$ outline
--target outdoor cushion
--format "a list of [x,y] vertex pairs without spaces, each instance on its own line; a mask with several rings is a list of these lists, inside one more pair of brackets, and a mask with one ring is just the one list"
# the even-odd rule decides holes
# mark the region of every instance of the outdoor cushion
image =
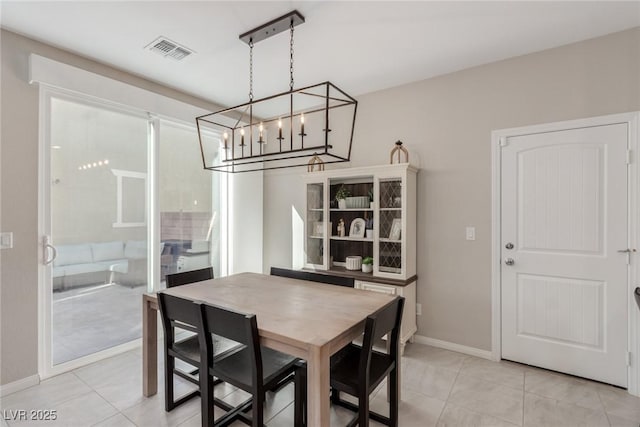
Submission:
[[96,262],[110,260],[124,259],[124,246],[122,241],[113,241],[111,242],[90,243],[91,245],[93,256],[93,261]]
[[74,245],[63,245],[57,246],[57,255],[54,261],[54,266],[59,266],[90,263],[93,261],[90,244],[76,244]]

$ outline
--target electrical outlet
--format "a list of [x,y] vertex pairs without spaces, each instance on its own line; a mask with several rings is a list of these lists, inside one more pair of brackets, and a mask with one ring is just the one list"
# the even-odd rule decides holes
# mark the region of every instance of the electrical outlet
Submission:
[[422,307],[420,303],[417,303],[416,306],[416,315],[421,315],[422,313]]
[[0,249],[9,249],[13,248],[13,233],[11,232],[1,232],[0,235]]
[[475,227],[474,227],[468,226],[470,227],[466,227],[466,240],[470,240],[471,241],[475,240]]

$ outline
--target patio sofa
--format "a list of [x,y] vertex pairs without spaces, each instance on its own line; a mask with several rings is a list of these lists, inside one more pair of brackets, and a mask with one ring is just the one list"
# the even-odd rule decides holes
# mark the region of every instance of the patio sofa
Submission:
[[132,286],[146,284],[147,245],[145,240],[129,240],[127,241],[118,241],[61,245],[56,247],[57,255],[53,263],[53,290],[62,290],[72,287],[100,283],[117,283]]

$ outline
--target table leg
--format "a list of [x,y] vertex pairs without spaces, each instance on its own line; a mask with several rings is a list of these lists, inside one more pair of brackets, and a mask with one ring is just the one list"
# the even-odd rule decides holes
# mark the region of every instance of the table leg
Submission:
[[157,310],[151,307],[149,299],[143,294],[142,318],[143,322],[142,328],[143,330],[142,348],[143,358],[142,356],[143,380],[143,396],[148,397],[157,393],[157,327]]
[[307,360],[307,371],[308,377],[307,392],[308,414],[308,425],[315,427],[325,427],[330,425],[330,405],[329,398],[330,376],[330,356],[328,348],[318,347],[310,349],[309,356]]

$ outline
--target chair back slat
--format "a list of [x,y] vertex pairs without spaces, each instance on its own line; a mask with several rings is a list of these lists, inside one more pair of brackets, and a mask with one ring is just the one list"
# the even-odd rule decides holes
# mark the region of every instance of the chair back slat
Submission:
[[190,300],[185,299],[159,292],[158,294],[158,302],[165,333],[165,339],[172,341],[174,334],[173,327],[176,321],[195,326],[199,324],[200,320],[199,312],[197,306]]
[[389,354],[395,362],[398,357],[398,342],[404,304],[404,297],[396,297],[393,301],[367,317],[365,325],[365,329],[360,357],[359,370],[358,378],[360,383],[364,386],[368,384],[369,378],[369,372],[374,341],[381,338],[387,333],[387,341],[390,349]]
[[235,359],[245,359],[248,366],[252,367],[252,376],[254,385],[262,381],[263,370],[256,316],[252,314],[247,314],[236,312],[220,307],[203,303],[200,303],[200,321],[202,326],[199,335],[201,350],[201,358],[216,372],[216,362],[213,356],[213,349],[212,334],[234,341],[244,346],[243,350],[235,353]]
[[399,297],[386,306],[382,308],[369,317],[375,317],[375,326],[372,332],[374,341],[382,337],[395,329],[399,330],[400,328],[403,308],[405,298]]
[[253,345],[256,337],[254,337],[253,324],[256,324],[255,329],[255,333],[257,336],[257,323],[254,315],[250,315],[229,310],[224,308],[206,304],[202,304],[204,311],[204,315],[203,319],[204,327],[210,333],[224,337],[245,345]]
[[166,275],[166,287],[169,288],[186,284],[209,280],[214,278],[213,267],[207,267],[202,269],[194,270],[171,274]]
[[316,273],[308,271],[295,270],[273,267],[270,270],[270,275],[310,281],[354,288],[354,278],[338,276],[334,276],[320,273]]

